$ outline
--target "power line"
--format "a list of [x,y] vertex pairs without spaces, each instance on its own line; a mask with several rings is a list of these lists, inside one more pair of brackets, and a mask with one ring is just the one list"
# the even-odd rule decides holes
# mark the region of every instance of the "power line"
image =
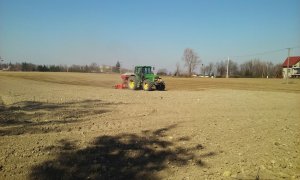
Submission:
[[[233,55],[228,57],[233,58],[238,58],[247,57],[256,56],[268,54],[274,53],[278,52],[285,51],[288,49],[290,49],[291,50],[300,48],[300,46],[295,46],[293,47],[285,48],[274,50],[273,50],[262,52],[250,54],[240,55]],[[218,60],[222,59],[226,59],[227,61],[228,55],[227,57],[223,56],[225,57],[214,57],[213,59],[217,60],[220,59]]]
[[243,55],[229,56],[232,57],[238,58],[243,57],[257,56],[260,55],[269,54],[277,52],[285,51],[287,49],[295,49],[300,48],[300,46],[298,46],[294,47],[286,48],[275,50],[262,52],[258,53]]

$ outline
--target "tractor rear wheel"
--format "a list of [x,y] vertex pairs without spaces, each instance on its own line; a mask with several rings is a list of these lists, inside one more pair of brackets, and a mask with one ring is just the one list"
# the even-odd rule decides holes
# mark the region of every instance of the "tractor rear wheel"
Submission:
[[147,80],[146,79],[143,83],[143,90],[147,91],[151,91],[153,86],[153,83],[151,81]]
[[163,91],[165,90],[165,85],[164,84],[160,84],[156,86],[156,90]]
[[137,88],[137,82],[135,77],[133,76],[132,76],[128,78],[128,88],[132,90],[136,90]]

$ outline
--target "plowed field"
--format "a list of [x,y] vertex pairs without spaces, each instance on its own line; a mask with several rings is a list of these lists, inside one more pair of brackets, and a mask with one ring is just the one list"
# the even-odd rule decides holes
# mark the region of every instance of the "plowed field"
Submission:
[[0,72],[0,179],[300,179],[300,81],[296,79],[287,84],[285,80],[279,79],[216,79],[163,77],[166,83],[166,91],[134,91],[112,89],[113,85],[121,81],[119,75],[108,74]]

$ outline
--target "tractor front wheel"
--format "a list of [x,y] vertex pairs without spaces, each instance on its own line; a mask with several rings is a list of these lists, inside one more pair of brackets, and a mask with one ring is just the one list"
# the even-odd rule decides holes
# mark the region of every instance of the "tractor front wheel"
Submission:
[[137,84],[136,79],[133,75],[132,77],[129,77],[128,80],[128,88],[132,90],[136,90],[137,88]]
[[146,79],[143,83],[143,90],[147,91],[151,91],[153,86],[153,83],[151,81],[147,80]]

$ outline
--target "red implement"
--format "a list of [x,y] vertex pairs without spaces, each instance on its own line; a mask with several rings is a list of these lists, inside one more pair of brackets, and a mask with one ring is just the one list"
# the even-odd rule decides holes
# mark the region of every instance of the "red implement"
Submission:
[[128,87],[124,84],[116,84],[115,87],[115,89],[124,89]]
[[132,75],[134,74],[131,73],[126,73],[121,75],[121,79],[123,80],[123,83],[117,84],[115,85],[115,89],[126,89],[127,87],[128,82],[128,78]]

